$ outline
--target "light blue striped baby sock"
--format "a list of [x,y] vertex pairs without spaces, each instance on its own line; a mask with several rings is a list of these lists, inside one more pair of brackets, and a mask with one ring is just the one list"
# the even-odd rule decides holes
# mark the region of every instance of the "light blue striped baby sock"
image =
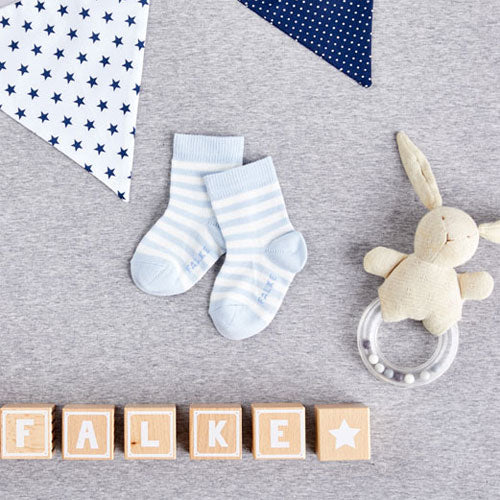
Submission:
[[271,157],[260,161],[220,173],[204,177],[210,199],[226,243],[227,253],[225,261],[215,283],[210,302],[209,312],[216,327],[221,334],[231,339],[243,339],[259,333],[269,325],[277,313],[294,277],[305,265],[307,258],[307,248],[302,234],[294,230],[288,216],[282,194]]
[[143,291],[152,295],[167,296],[179,294],[185,292],[198,282],[225,251],[225,244],[211,206],[203,179],[205,175],[223,171],[242,164],[244,143],[243,137],[213,137],[176,134],[174,138],[174,146],[171,175],[170,201],[167,210],[140,243],[131,262],[131,275],[136,285]]

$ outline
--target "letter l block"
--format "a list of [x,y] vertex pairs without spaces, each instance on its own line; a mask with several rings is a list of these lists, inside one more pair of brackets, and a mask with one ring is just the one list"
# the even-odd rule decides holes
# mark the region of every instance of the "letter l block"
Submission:
[[176,406],[172,404],[167,405],[126,405],[124,412],[124,446],[125,458],[129,460],[175,460],[176,456]]

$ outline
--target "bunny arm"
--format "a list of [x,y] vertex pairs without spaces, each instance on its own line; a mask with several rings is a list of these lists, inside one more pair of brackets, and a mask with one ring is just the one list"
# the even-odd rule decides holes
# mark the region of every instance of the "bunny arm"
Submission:
[[490,296],[494,287],[494,280],[488,272],[483,271],[481,272],[469,272],[458,274],[458,278],[461,294],[463,300],[484,300]]
[[366,254],[363,264],[366,272],[385,278],[387,278],[391,273],[402,261],[408,257],[408,255],[386,247],[376,247]]

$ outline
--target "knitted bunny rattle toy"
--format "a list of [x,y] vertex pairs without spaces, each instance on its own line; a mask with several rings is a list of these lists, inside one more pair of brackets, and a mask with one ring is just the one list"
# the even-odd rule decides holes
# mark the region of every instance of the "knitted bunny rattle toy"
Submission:
[[[442,199],[435,179],[426,157],[410,140],[405,133],[399,132],[396,137],[403,166],[419,198],[429,211],[421,220],[416,230],[413,254],[409,255],[384,247],[376,247],[365,256],[364,267],[367,272],[385,278],[378,292],[379,298],[365,311],[358,330],[358,346],[364,362],[368,369],[380,379],[399,385],[408,386],[422,385],[433,381],[445,372],[452,363],[458,349],[458,328],[456,324],[461,318],[463,305],[466,300],[484,300],[492,293],[494,285],[493,279],[486,271],[457,273],[454,268],[464,264],[472,258],[478,247],[480,237],[500,244],[500,221],[478,226],[471,217],[460,209],[442,206]],[[419,367],[410,369],[393,367],[383,356],[378,348],[376,335],[382,322],[398,322],[407,319],[422,321],[423,325],[430,333],[439,337],[437,349],[431,359]]]

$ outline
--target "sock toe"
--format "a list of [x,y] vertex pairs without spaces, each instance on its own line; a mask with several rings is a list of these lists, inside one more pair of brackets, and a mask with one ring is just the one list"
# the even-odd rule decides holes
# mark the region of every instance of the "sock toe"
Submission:
[[210,306],[209,313],[215,326],[219,332],[225,337],[232,340],[242,340],[258,334],[269,325],[265,321],[246,306],[241,304],[227,302]]
[[167,296],[179,294],[184,291],[180,285],[179,280],[179,271],[175,265],[162,259],[149,258],[145,259],[134,256],[131,262],[131,275],[134,282],[140,290],[148,294],[160,296]]

